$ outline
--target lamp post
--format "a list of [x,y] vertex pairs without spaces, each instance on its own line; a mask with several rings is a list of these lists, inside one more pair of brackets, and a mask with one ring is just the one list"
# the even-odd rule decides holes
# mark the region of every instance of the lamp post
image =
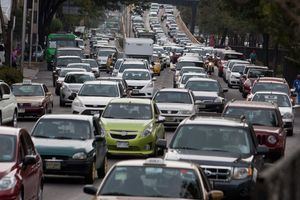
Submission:
[[25,44],[25,40],[26,24],[26,20],[27,4],[27,0],[24,0],[23,5],[23,20],[22,24],[23,22],[22,27],[22,46],[21,61],[21,68],[23,72],[24,62],[24,58]]

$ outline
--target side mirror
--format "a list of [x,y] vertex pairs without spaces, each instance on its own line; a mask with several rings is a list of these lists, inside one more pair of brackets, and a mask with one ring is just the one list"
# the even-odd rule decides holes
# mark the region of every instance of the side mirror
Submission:
[[289,92],[294,93],[295,92],[295,88],[293,88],[289,90],[291,91]]
[[167,140],[165,139],[158,139],[156,142],[156,146],[162,149],[167,149]]
[[219,200],[223,199],[224,195],[222,191],[217,190],[213,190],[209,192],[209,200]]
[[154,77],[153,76],[152,81],[156,81],[157,79],[158,78]]
[[223,88],[223,92],[228,92],[228,88]]
[[74,100],[76,98],[77,94],[76,93],[72,93],[69,98],[70,100]]
[[268,153],[269,152],[268,148],[263,146],[259,146],[258,148],[257,146],[257,154],[260,155],[264,155]]
[[97,188],[92,185],[85,185],[83,189],[83,192],[90,195],[96,195],[97,193]]
[[32,155],[26,155],[23,161],[23,164],[26,166],[35,164],[37,161],[36,156]]
[[10,96],[9,94],[3,94],[1,100],[7,100],[11,97]]
[[161,116],[158,116],[158,120],[157,118],[156,123],[161,123],[165,122],[165,117]]
[[102,136],[98,135],[96,135],[94,139],[95,142],[101,142],[106,139]]

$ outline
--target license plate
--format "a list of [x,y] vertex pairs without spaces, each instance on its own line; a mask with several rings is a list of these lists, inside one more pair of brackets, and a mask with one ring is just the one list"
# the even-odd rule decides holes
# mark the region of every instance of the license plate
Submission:
[[138,94],[139,92],[139,90],[137,89],[133,89],[132,92],[134,94]]
[[18,109],[18,112],[21,113],[25,113],[25,109]]
[[62,163],[53,161],[50,161],[46,162],[46,166],[45,164],[46,169],[59,170],[61,169],[61,164]]
[[90,111],[90,112],[92,115],[97,114],[99,114],[99,111],[92,111],[94,110]]
[[119,141],[118,143],[117,141],[117,148],[128,148],[129,147],[129,143],[127,142],[123,142]]
[[174,118],[172,117],[165,117],[165,121],[174,121]]

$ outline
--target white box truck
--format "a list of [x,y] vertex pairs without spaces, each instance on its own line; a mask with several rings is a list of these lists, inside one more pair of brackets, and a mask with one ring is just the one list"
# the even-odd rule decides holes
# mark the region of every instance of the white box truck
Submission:
[[125,39],[124,52],[124,57],[127,58],[134,58],[147,59],[150,63],[153,53],[153,41],[152,39],[144,38],[127,38]]

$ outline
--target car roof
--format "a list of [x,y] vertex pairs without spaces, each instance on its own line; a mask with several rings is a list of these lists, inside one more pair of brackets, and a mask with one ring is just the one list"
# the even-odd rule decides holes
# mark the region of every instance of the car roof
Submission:
[[73,56],[67,55],[69,56],[58,56],[57,59],[71,58],[77,58],[82,59],[78,56]]
[[124,73],[127,72],[133,71],[134,73],[134,71],[145,72],[149,72],[150,73],[148,69],[126,69],[125,68]]
[[211,125],[232,126],[241,127],[248,126],[243,120],[226,117],[207,116],[200,116],[194,115],[192,116],[187,118],[183,121],[182,121],[181,125],[184,124],[196,124]]
[[96,59],[88,58],[84,58],[86,59],[82,59],[82,61],[96,61]]
[[133,98],[118,98],[111,100],[110,103],[128,103],[143,104],[151,104],[152,100],[151,99],[147,99]]
[[93,81],[88,81],[84,82],[84,85],[88,84],[92,84],[99,85],[99,84],[106,85],[116,85],[119,83],[117,81],[111,80],[112,81],[106,80],[95,80]]
[[189,66],[184,66],[180,69],[182,70],[183,69],[188,69],[186,68],[191,69],[205,69],[203,67]]
[[89,120],[93,119],[93,116],[91,115],[84,115],[68,114],[47,114],[43,115],[40,119],[60,119],[64,120],[66,119],[83,120]]
[[268,102],[254,101],[246,101],[239,100],[235,101],[232,101],[227,104],[226,107],[228,106],[233,107],[239,107],[256,108],[261,108],[259,109],[263,108],[272,109],[277,108],[277,105],[273,103]]
[[82,51],[82,49],[81,48],[73,47],[61,47],[57,49],[58,51],[61,50],[78,50]]
[[18,136],[20,131],[23,130],[25,131],[25,129],[11,127],[5,126],[0,126],[0,135],[5,135]]
[[83,74],[90,75],[94,75],[92,72],[80,71],[81,72],[77,71],[73,71],[75,72],[70,72],[66,73],[69,75],[76,74]]
[[189,92],[189,89],[181,88],[164,88],[162,89],[161,89],[157,92]]
[[[194,169],[195,169],[195,165],[189,162],[177,161],[166,160],[154,158],[149,158],[149,159],[143,160],[131,160],[121,161],[115,164],[115,166],[149,166],[155,166],[162,167],[177,168]],[[159,162],[153,162],[153,164],[148,161],[151,159],[154,160],[161,160],[159,161],[163,163],[163,165],[159,164]]]
[[257,79],[257,82],[274,82],[283,83],[287,83],[285,79],[284,78],[274,77],[261,77]]
[[44,84],[42,83],[30,82],[26,83],[28,82],[22,82],[18,83],[11,84],[13,85],[40,85],[40,86]]
[[75,68],[67,67],[69,68],[64,67],[66,68],[61,68],[60,72],[61,71],[73,71],[71,70],[77,71],[81,71],[85,72],[87,70],[84,68]]
[[[198,76],[203,75],[207,77],[207,74],[205,73],[189,72],[187,73],[183,73],[182,76],[195,75],[200,75]],[[195,78],[197,78],[196,76]]]
[[144,60],[138,59],[124,59],[123,64],[126,63],[126,64],[129,63],[135,63],[142,64],[140,63],[144,64]]
[[266,66],[257,66],[259,65],[248,64],[250,65],[246,65],[246,67],[251,68],[264,69],[268,69],[268,67]]
[[69,66],[77,65],[90,66],[90,64],[88,63],[70,63],[66,66],[68,67]]
[[187,81],[206,81],[217,82],[217,80],[209,78],[199,78],[195,77],[197,78],[191,78]]
[[289,97],[289,95],[283,92],[275,91],[257,91],[259,92],[255,92],[254,96],[257,94],[270,94],[279,95],[283,95]]

